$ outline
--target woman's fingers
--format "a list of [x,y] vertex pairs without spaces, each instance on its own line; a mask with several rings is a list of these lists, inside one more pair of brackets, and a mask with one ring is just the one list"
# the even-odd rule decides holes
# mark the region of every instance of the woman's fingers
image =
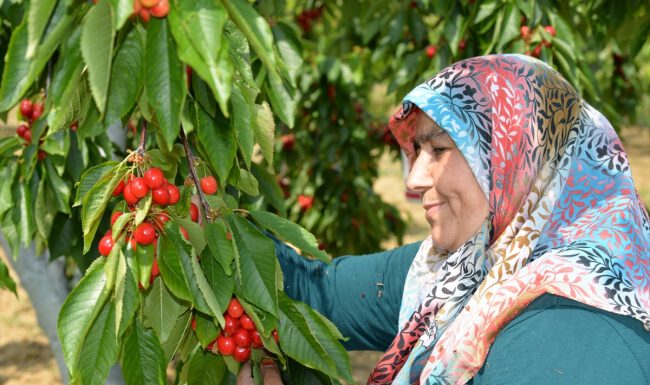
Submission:
[[[263,379],[263,385],[283,385],[280,372],[277,366],[273,360],[268,359],[263,361],[260,367]],[[250,362],[246,362],[242,367],[237,378],[237,382],[236,385],[254,385],[252,374]]]

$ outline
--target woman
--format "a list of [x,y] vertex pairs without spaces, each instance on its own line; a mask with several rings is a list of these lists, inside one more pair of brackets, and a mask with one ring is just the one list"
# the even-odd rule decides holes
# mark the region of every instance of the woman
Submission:
[[[431,233],[425,241],[381,254],[338,259],[331,267],[303,260],[284,247],[281,252],[287,292],[295,298],[304,300],[331,318],[349,339],[346,348],[388,349],[368,379],[368,384],[633,384],[650,382],[650,220],[634,188],[625,152],[608,120],[586,103],[558,73],[538,60],[519,55],[491,55],[457,62],[410,92],[389,127],[413,164],[406,185],[420,193]],[[377,286],[375,297],[367,289]]]

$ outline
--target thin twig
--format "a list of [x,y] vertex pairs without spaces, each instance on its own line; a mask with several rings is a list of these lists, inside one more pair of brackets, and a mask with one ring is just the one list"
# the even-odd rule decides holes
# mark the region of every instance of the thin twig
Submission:
[[144,156],[145,150],[146,133],[147,127],[147,121],[145,120],[144,119],[141,132],[140,141],[139,145],[136,151],[140,156]]
[[197,189],[197,191],[202,208],[204,218],[205,218],[207,222],[210,218],[209,214],[210,212],[210,206],[203,192],[200,187],[200,182],[197,175],[195,167],[195,159],[189,146],[187,138],[184,132],[183,127],[180,130],[180,135],[185,151],[189,166],[191,177]]

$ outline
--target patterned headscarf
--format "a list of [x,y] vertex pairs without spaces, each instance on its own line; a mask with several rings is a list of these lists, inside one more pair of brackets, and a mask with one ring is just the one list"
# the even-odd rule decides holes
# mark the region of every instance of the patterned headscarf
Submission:
[[368,384],[465,384],[482,366],[492,342],[501,329],[534,299],[545,293],[566,297],[597,308],[637,318],[650,332],[650,221],[633,184],[628,161],[620,140],[605,117],[586,103],[563,77],[541,61],[523,55],[492,55],[464,60],[450,66],[413,90],[404,99],[403,106],[390,121],[391,130],[407,155],[412,159],[416,114],[425,113],[450,135],[470,166],[489,203],[490,215],[477,234],[455,251],[444,252],[433,247],[430,237],[424,241],[408,273],[400,311],[399,333],[369,378]]

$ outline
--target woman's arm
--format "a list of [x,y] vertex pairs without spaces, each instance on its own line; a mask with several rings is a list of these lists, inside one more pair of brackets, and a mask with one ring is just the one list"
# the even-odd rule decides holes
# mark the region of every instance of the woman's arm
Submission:
[[396,335],[399,311],[405,278],[411,263],[419,247],[419,243],[414,243],[391,250],[367,255],[339,257],[330,265],[314,260],[306,259],[276,239],[276,250],[284,275],[284,290],[291,298],[305,302],[334,322],[343,335],[350,338],[344,345],[348,350],[385,350]]

